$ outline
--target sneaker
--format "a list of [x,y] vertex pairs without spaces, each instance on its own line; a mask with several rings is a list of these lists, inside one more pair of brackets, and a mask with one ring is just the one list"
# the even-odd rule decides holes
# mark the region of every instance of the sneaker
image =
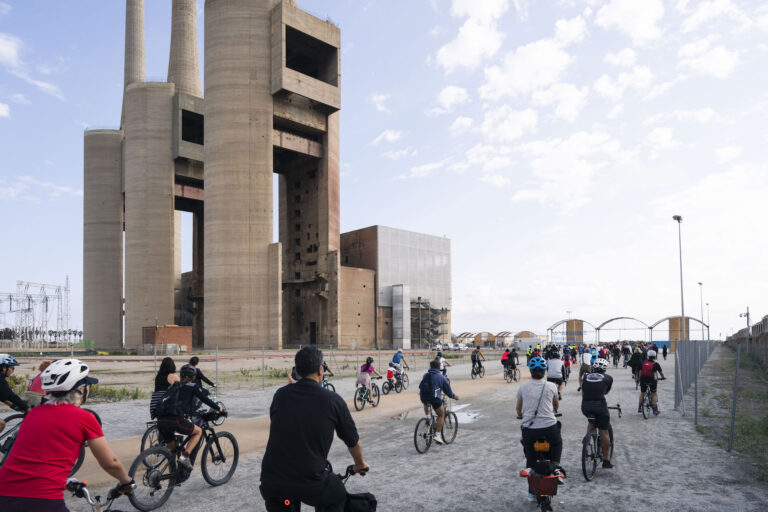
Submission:
[[181,455],[178,459],[179,464],[189,471],[191,471],[193,468],[192,464],[189,458],[185,455]]
[[439,437],[435,436],[433,440],[434,440],[435,443],[439,445],[443,445],[445,444],[443,440]]
[[557,480],[559,485],[563,485],[565,482],[565,473],[558,468],[556,468],[553,473],[553,474],[557,476]]
[[558,392],[558,400],[562,400],[561,394],[562,393]]
[[658,416],[660,413],[661,412],[657,409],[653,411],[654,416]]
[[602,464],[602,468],[608,469],[612,469],[614,467],[612,463],[611,462],[607,460],[603,460]]
[[526,492],[526,499],[530,502],[535,502],[536,500],[536,495],[530,492]]
[[637,412],[640,413],[642,413],[642,405],[639,405],[638,408]]

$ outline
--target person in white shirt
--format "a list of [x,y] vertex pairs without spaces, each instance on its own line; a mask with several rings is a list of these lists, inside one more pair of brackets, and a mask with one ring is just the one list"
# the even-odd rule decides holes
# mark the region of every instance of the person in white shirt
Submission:
[[551,353],[550,359],[548,360],[547,381],[553,383],[557,386],[558,395],[558,399],[562,399],[561,394],[564,378],[564,364],[560,357],[560,355],[556,348]]
[[587,373],[591,373],[591,367],[592,355],[590,351],[585,349],[581,356],[581,364],[579,376],[579,387],[576,391],[581,391],[582,383],[583,379],[583,375]]

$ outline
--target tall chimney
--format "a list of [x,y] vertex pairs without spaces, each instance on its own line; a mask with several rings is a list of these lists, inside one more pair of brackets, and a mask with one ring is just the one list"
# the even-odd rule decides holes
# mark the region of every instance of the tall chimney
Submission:
[[124,85],[126,86],[132,83],[145,81],[145,29],[144,0],[126,0],[125,54],[124,73]]
[[172,7],[172,25],[170,55],[168,73],[168,82],[175,84],[177,91],[198,97],[202,97],[198,52],[197,31],[196,0],[173,0]]

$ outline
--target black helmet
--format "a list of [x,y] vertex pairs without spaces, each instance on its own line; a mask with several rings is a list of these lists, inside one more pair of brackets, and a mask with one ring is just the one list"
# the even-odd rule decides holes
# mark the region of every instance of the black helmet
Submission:
[[370,356],[366,358],[366,364],[372,364],[374,361],[373,357],[370,357]]
[[195,367],[190,365],[191,364],[184,364],[186,365],[182,366],[179,373],[182,378],[187,377],[196,377],[197,373],[197,371]]

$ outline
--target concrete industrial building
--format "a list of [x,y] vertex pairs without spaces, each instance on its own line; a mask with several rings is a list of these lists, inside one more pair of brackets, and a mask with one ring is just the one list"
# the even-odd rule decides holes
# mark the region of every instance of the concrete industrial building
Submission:
[[[411,283],[398,265],[393,272],[386,255],[374,261],[341,262],[339,171],[340,31],[336,26],[300,10],[294,0],[207,0],[205,4],[205,86],[202,90],[197,50],[196,0],[173,0],[170,55],[167,82],[145,82],[144,0],[126,0],[124,95],[120,129],[86,131],[84,149],[84,332],[99,347],[140,346],[143,328],[158,325],[191,325],[192,347],[269,348],[307,344],[342,346],[407,346],[410,339],[410,302],[416,289],[429,303],[430,336],[446,325],[450,333],[450,242],[445,239],[440,258],[426,263],[443,269],[425,282]],[[181,275],[181,211],[193,214],[193,270]],[[273,243],[273,217],[277,205],[280,241]],[[279,175],[279,205],[273,204],[273,174]],[[420,259],[416,264],[422,276],[431,273]],[[439,276],[448,278],[441,284],[431,282]],[[398,258],[410,257],[406,249]]]

